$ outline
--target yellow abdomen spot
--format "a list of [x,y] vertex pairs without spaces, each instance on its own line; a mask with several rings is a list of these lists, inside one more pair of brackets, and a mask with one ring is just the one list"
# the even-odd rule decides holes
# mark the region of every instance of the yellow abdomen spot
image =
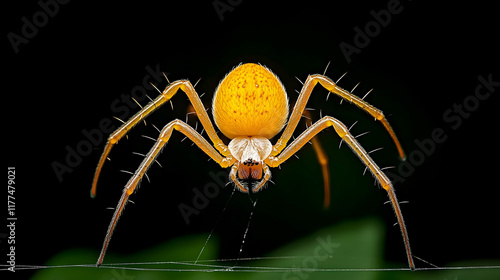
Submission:
[[212,106],[214,119],[216,124],[223,134],[232,139],[238,136],[261,136],[269,139],[276,135],[284,126],[288,117],[288,99],[284,88],[277,76],[265,67],[257,64],[250,63],[240,65],[231,71],[220,83],[215,93]]

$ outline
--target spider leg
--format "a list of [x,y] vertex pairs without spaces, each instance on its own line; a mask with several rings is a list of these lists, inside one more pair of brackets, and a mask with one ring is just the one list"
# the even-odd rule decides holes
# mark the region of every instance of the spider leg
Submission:
[[312,138],[311,141],[319,162],[321,166],[323,178],[324,186],[324,209],[329,208],[330,204],[330,176],[329,171],[328,158],[319,141],[317,138]]
[[334,93],[343,98],[349,101],[368,113],[376,119],[380,121],[388,132],[396,146],[400,157],[403,161],[406,157],[405,154],[397,137],[381,110],[379,110],[362,99],[336,85],[331,79],[323,75],[316,74],[314,75],[310,75],[304,83],[303,87],[295,105],[287,125],[282,135],[273,148],[272,155],[275,156],[279,154],[285,147],[292,135],[298,123],[313,89],[318,83],[330,92]]
[[[319,140],[315,136],[311,140],[313,147],[319,162],[321,166],[323,178],[324,186],[324,209],[329,208],[330,202],[330,176],[329,171],[328,158]],[[307,127],[310,127],[312,124],[311,116],[308,110],[304,110],[303,114],[307,117],[306,122]]]
[[161,150],[168,141],[174,129],[179,131],[185,135],[222,167],[225,168],[236,162],[232,157],[224,157],[220,155],[210,143],[206,140],[195,130],[187,124],[179,120],[174,120],[168,124],[162,129],[159,137],[155,144],[145,157],[139,167],[134,173],[124,188],[123,193],[110,223],[100,255],[97,262],[99,267],[102,263],[112,235],[121,214],[127,202],[129,197],[134,191],[150,166],[155,160]]
[[300,149],[321,131],[328,127],[333,126],[336,132],[342,139],[354,152],[370,170],[380,184],[387,192],[391,202],[397,218],[403,238],[409,265],[412,270],[415,269],[408,236],[402,214],[392,184],[389,179],[381,170],[365,150],[350,133],[348,129],[343,123],[332,117],[326,116],[315,123],[307,129],[297,138],[277,157],[270,156],[264,162],[271,167],[276,167],[285,161]]
[[145,118],[156,109],[163,105],[167,101],[171,99],[177,92],[180,89],[185,92],[194,108],[196,113],[209,137],[218,151],[224,156],[228,156],[229,154],[227,147],[218,136],[206,111],[199,97],[191,83],[186,80],[179,80],[168,85],[160,95],[144,107],[116,130],[113,134],[110,135],[100,159],[94,175],[91,192],[91,196],[95,198],[97,182],[102,168],[105,161],[113,146],[131,129]]

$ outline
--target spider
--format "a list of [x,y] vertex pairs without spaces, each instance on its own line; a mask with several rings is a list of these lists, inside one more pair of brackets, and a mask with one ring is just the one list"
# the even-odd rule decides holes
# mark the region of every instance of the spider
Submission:
[[[342,122],[330,116],[325,116],[310,126],[287,146],[288,142],[297,126],[313,89],[318,84],[329,91],[354,104],[381,122],[392,138],[402,159],[405,155],[397,137],[382,112],[358,97],[336,85],[330,78],[320,74],[308,75],[289,118],[289,103],[285,89],[277,76],[269,69],[259,64],[247,63],[236,67],[222,79],[215,92],[212,104],[213,119],[221,132],[230,139],[228,146],[220,139],[201,101],[192,84],[187,80],[180,80],[170,83],[161,94],[122,125],[109,137],[95,172],[90,196],[95,197],[98,178],[104,163],[111,149],[130,129],[172,98],[180,90],[186,93],[203,127],[212,143],[208,142],[203,136],[186,123],[178,119],[171,121],[162,129],[156,142],[123,189],[123,193],[111,220],[97,264],[101,265],[117,222],[130,196],[135,190],[148,169],[171,136],[172,132],[176,130],[184,134],[212,159],[223,168],[231,168],[229,178],[242,193],[261,191],[271,177],[270,168],[277,168],[320,132],[329,127],[333,127],[338,136],[353,150],[387,192],[396,215],[403,239],[409,266],[411,270],[415,268],[406,229],[401,211],[391,182]],[[282,134],[274,145],[269,141],[284,128]]]

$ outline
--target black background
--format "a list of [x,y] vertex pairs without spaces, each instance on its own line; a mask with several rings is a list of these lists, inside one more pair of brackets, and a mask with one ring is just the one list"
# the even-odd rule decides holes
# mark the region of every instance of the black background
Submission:
[[[274,3],[244,1],[224,13],[221,21],[211,0],[204,3],[154,1],[93,3],[74,0],[66,4],[15,53],[7,33],[22,34],[23,16],[31,20],[40,7],[35,0],[5,8],[3,95],[6,165],[16,167],[17,264],[42,264],[58,252],[75,247],[92,248],[98,255],[112,212],[105,207],[114,207],[129,176],[119,170],[134,171],[142,159],[131,152],[147,153],[153,142],[140,135],[155,137],[158,133],[150,124],[161,127],[174,118],[185,119],[188,98],[181,92],[172,99],[174,110],[167,104],[147,119],[147,126],[140,124],[114,148],[103,170],[96,200],[89,197],[91,179],[104,144],[104,140],[59,180],[52,166],[55,162],[66,164],[66,146],[74,148],[85,139],[82,130],[98,129],[100,121],[108,117],[118,127],[111,104],[123,94],[129,95],[134,87],[142,84],[146,66],[166,72],[170,81],[179,79],[200,80],[196,88],[208,109],[217,83],[235,66],[242,62],[258,62],[270,68],[282,79],[293,105],[302,81],[310,74],[322,73],[331,60],[326,74],[335,80],[348,70],[339,85],[349,90],[362,81],[354,93],[361,96],[375,88],[366,100],[384,111],[408,154],[418,149],[414,140],[430,138],[434,129],[442,128],[448,137],[403,181],[395,184],[400,201],[411,201],[402,206],[415,255],[439,265],[462,260],[499,258],[498,223],[498,142],[495,133],[498,127],[498,88],[454,130],[442,115],[474,94],[480,76],[500,81],[498,69],[498,28],[496,6],[476,1],[450,4],[425,3],[421,1],[401,1],[402,12],[392,15],[391,19],[349,63],[338,45],[342,42],[354,45],[355,27],[363,28],[374,19],[370,12],[387,8],[387,1],[332,3],[318,1]],[[274,185],[261,192],[248,238],[247,256],[259,256],[323,226],[366,216],[383,218],[387,227],[385,254],[387,260],[406,263],[399,230],[392,225],[395,221],[384,191],[374,186],[370,175],[362,176],[363,166],[345,145],[339,150],[339,139],[331,128],[318,137],[329,155],[332,178],[332,208],[322,210],[323,193],[320,169],[311,146],[306,147],[279,169],[272,169]],[[111,243],[110,252],[131,253],[181,235],[210,232],[231,192],[229,185],[186,225],[178,209],[180,203],[192,204],[193,188],[200,189],[212,180],[208,173],[221,171],[220,167],[187,141],[176,132],[158,160],[164,168],[154,167],[147,173],[152,183],[144,182],[127,207]],[[381,125],[355,107],[332,96],[325,102],[326,91],[319,88],[314,91],[309,104],[315,121],[320,113],[337,117],[349,126],[359,120],[352,133],[372,132],[359,140],[368,150],[383,146],[383,150],[372,155],[381,166],[399,165],[396,150]],[[251,208],[250,199],[236,192],[216,230],[221,242],[220,257],[235,257]],[[7,243],[2,238],[2,260]],[[151,89],[147,94],[154,98],[158,93]],[[298,126],[297,136],[304,128],[303,123]],[[158,86],[162,89],[168,84],[163,80]],[[139,108],[132,108],[128,117]]]

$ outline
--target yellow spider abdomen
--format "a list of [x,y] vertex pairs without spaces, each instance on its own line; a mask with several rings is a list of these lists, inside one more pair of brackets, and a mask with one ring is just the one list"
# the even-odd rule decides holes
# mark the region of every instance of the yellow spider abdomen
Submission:
[[238,136],[261,136],[269,139],[276,135],[284,126],[288,117],[288,99],[284,88],[277,76],[265,67],[257,64],[250,63],[240,65],[231,71],[220,83],[215,93],[212,106],[214,119],[216,124],[223,134],[232,139]]

